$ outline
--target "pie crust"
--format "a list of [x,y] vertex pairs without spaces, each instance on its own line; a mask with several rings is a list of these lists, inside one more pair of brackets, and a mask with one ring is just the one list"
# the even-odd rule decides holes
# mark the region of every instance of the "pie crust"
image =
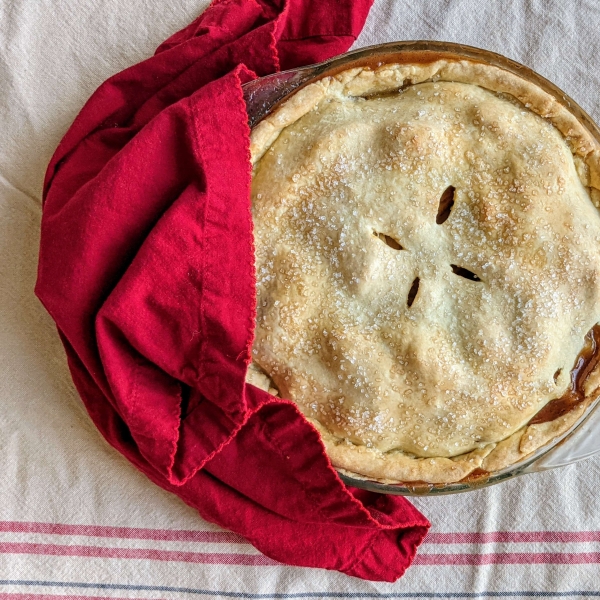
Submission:
[[[600,147],[588,131],[561,103],[534,84],[498,67],[469,61],[441,60],[426,64],[386,64],[378,68],[356,68],[316,81],[296,92],[254,128],[251,135],[253,216],[255,231],[257,308],[255,341],[248,381],[294,402],[319,431],[334,467],[382,482],[455,483],[476,472],[496,472],[528,456],[571,428],[598,394],[600,372],[589,334],[600,320]],[[549,402],[570,394],[578,400],[549,418],[534,419]],[[588,368],[574,390],[572,372],[582,351],[588,352]]]

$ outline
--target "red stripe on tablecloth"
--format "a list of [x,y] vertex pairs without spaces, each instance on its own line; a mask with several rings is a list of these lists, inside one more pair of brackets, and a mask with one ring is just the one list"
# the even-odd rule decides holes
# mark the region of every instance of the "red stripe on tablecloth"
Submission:
[[412,565],[428,566],[435,565],[439,566],[450,565],[466,565],[470,566],[477,565],[506,564],[563,564],[567,565],[584,564],[600,564],[600,552],[576,553],[496,553],[474,554],[417,554]]
[[469,533],[430,533],[425,539],[424,543],[435,544],[477,544],[500,543],[579,543],[600,541],[600,531],[578,531],[574,532],[562,531],[535,531],[529,532],[507,531],[496,531],[498,532],[477,533],[473,532]]
[[0,521],[0,532],[49,534],[60,535],[71,535],[127,539],[141,539],[165,541],[175,541],[217,543],[249,543],[239,535],[226,531],[211,531],[175,530],[138,528],[128,527],[116,527],[93,525],[73,525],[53,523],[9,521]]
[[[50,534],[67,536],[72,535],[126,539],[136,539],[209,543],[249,543],[239,535],[226,531],[173,530],[127,527],[117,527],[94,525],[74,525],[54,523],[10,521],[0,521],[0,532]],[[482,533],[471,532],[431,533],[425,538],[424,544],[477,544],[500,543],[579,543],[600,541],[600,531],[533,531],[529,532],[507,531],[497,531]]]
[[[199,564],[263,566],[280,564],[262,555],[251,555],[235,553],[209,553],[169,550],[100,547],[96,546],[0,542],[0,554],[22,554],[64,556],[88,558],[142,559],[160,561],[174,561]],[[509,552],[503,553],[418,554],[415,560],[414,565],[475,565],[498,564],[600,564],[600,552],[564,553],[520,553]]]
[[62,556],[93,558],[142,559],[160,561],[176,561],[189,563],[206,564],[263,566],[281,564],[261,554],[253,555],[234,553],[209,553],[169,550],[105,547],[81,545],[65,545],[34,543],[1,542],[0,547],[0,554],[24,554]]

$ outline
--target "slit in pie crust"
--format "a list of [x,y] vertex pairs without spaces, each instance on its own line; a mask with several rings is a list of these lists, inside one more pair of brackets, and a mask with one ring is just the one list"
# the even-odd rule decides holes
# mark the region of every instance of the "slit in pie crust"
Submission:
[[600,378],[596,352],[600,314],[600,152],[596,141],[570,112],[539,87],[503,69],[475,62],[442,60],[427,64],[386,64],[377,69],[356,68],[313,82],[290,97],[252,130],[252,209],[255,232],[257,311],[250,382],[293,401],[318,430],[334,467],[383,482],[453,483],[481,470],[492,473],[519,461],[570,428],[596,396]]

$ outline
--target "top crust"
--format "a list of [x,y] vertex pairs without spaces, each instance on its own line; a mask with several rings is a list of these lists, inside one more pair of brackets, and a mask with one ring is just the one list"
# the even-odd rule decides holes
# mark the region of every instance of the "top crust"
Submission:
[[[447,483],[460,480],[479,467],[493,472],[523,458],[572,426],[587,404],[549,423],[526,425],[542,407],[568,390],[571,370],[587,333],[600,319],[600,216],[592,201],[598,197],[600,151],[592,135],[563,107],[535,85],[498,68],[465,61],[440,61],[426,65],[386,65],[377,70],[353,69],[306,86],[255,127],[250,140],[254,167],[252,193],[257,275],[257,316],[253,371],[295,402],[320,431],[333,465],[365,476],[387,481]],[[448,214],[440,218],[440,198],[454,196]]]

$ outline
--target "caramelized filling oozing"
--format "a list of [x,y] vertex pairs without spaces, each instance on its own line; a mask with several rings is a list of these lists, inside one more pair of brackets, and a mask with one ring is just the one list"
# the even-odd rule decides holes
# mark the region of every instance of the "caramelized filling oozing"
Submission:
[[480,468],[477,468],[459,482],[466,483],[478,481],[481,482],[482,479],[487,479],[491,473]]
[[529,422],[530,425],[543,423],[551,421],[569,412],[585,398],[583,386],[588,376],[596,366],[600,360],[600,325],[595,325],[588,333],[585,337],[585,343],[584,347],[576,359],[575,364],[571,372],[571,383],[569,389],[559,398],[552,400],[533,417]]

